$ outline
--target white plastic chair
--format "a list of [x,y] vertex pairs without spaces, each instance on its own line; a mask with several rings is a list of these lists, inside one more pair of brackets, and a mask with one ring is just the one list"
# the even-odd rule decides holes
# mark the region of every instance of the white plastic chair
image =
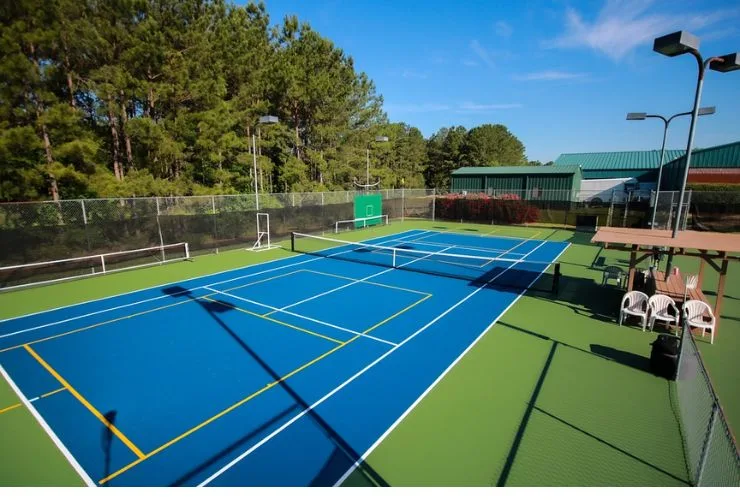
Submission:
[[702,332],[702,337],[704,337],[707,329],[711,330],[710,337],[710,343],[713,344],[713,340],[715,328],[716,319],[709,305],[702,301],[696,300],[688,300],[683,306],[684,321],[686,321],[691,328],[701,328]]
[[619,320],[619,324],[622,325],[625,316],[629,315],[642,318],[642,330],[645,331],[647,320],[648,296],[644,293],[637,291],[631,291],[624,294],[621,304]]
[[656,320],[667,322],[668,328],[673,322],[678,328],[679,321],[678,310],[673,299],[665,295],[659,294],[651,296],[648,300],[648,309],[649,311],[648,322],[650,330],[652,331]]
[[698,275],[687,275],[685,278],[685,285],[684,302],[686,302],[686,298],[688,295],[690,290],[696,289],[698,285]]

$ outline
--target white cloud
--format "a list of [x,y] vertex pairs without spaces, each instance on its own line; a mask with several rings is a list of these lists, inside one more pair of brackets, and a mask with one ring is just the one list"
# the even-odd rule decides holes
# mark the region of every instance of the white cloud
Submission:
[[499,21],[495,23],[494,27],[496,34],[502,37],[508,37],[512,35],[513,31],[513,27],[504,21]]
[[435,103],[424,103],[422,104],[390,104],[385,107],[387,111],[410,113],[417,113],[438,112],[450,110],[450,106],[445,104]]
[[479,63],[476,61],[469,59],[465,59],[461,61],[463,65],[471,67],[475,67],[479,66]]
[[485,111],[500,110],[521,108],[523,106],[518,103],[487,104],[482,104],[471,102],[465,102],[459,105],[459,110],[464,111]]
[[575,9],[567,8],[565,14],[565,32],[557,38],[543,42],[544,48],[588,48],[604,54],[614,60],[620,60],[639,46],[651,43],[655,37],[681,29],[696,30],[711,26],[721,21],[738,14],[739,9],[697,13],[670,13],[648,12],[655,0],[607,0],[595,20],[589,22]]
[[518,75],[511,77],[515,80],[526,81],[552,81],[557,80],[580,79],[588,75],[584,73],[575,73],[551,70],[537,72]]
[[478,40],[472,40],[470,46],[474,52],[480,59],[484,63],[488,66],[491,67],[495,66],[492,55],[482,46]]
[[467,113],[481,113],[499,110],[504,110],[522,108],[524,105],[517,103],[504,103],[484,104],[467,101],[452,105],[440,103],[404,104],[390,104],[386,106],[386,111],[392,112],[409,113],[425,113],[444,112]]
[[404,70],[402,73],[402,77],[406,79],[426,79],[428,75],[426,73],[422,73],[411,70]]

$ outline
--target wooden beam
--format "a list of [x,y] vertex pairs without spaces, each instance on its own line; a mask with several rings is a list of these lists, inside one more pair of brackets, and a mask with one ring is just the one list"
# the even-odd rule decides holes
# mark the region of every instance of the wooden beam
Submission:
[[627,291],[632,291],[633,287],[635,273],[636,259],[636,254],[639,249],[639,245],[633,245],[630,257]]
[[[703,257],[707,259],[707,262],[711,263],[711,259],[722,259],[721,253],[711,254],[704,250],[700,250],[697,252],[686,252],[679,255],[694,257]],[[626,251],[631,252],[634,250],[630,247],[609,247],[613,250]],[[638,253],[649,254],[654,254],[653,250],[644,248],[637,250]],[[732,261],[740,261],[740,256],[726,255],[725,259]],[[656,252],[662,255],[669,255],[670,251],[660,251]],[[715,268],[719,271],[719,265]]]
[[721,270],[721,266],[715,263],[713,259],[721,258],[719,255],[715,256],[710,255],[706,254],[703,254],[703,258],[715,271],[719,273]]
[[654,255],[651,253],[646,253],[639,257],[638,257],[635,263],[636,264],[638,264],[649,258],[650,258]]
[[[714,310],[716,320],[715,329],[715,336],[720,322],[721,308],[723,302],[726,278],[727,273],[728,269],[728,259],[723,258],[720,273],[716,299]],[[724,254],[723,257],[727,257]]]

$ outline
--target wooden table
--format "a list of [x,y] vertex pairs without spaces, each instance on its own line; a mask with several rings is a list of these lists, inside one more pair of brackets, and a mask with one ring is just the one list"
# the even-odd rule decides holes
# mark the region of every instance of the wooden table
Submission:
[[[683,302],[686,290],[684,279],[680,272],[676,274],[672,273],[666,281],[665,277],[665,273],[661,271],[653,270],[653,280],[655,287],[655,293],[666,295],[670,297],[679,304]],[[688,290],[686,297],[691,300],[698,300],[706,302],[706,298],[702,292],[698,287]]]

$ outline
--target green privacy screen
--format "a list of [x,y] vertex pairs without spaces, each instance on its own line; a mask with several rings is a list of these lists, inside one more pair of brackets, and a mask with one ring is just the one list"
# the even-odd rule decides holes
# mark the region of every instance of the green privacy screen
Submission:
[[382,216],[382,199],[381,194],[371,194],[367,195],[357,195],[354,199],[354,208],[355,228],[359,228],[378,224],[382,224],[383,220]]

